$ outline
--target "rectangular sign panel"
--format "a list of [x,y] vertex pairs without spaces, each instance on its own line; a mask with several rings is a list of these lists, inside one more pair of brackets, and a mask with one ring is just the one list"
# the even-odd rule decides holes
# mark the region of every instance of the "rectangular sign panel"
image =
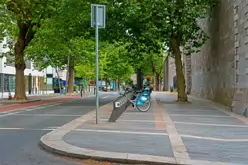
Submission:
[[105,5],[100,5],[92,4],[91,7],[91,27],[94,28],[96,27],[96,20],[98,20],[98,28],[105,28],[106,20],[106,9]]

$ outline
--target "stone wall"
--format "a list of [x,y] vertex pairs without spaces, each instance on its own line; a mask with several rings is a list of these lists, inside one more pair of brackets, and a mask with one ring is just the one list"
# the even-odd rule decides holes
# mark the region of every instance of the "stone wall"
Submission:
[[246,0],[236,0],[234,3],[234,23],[233,21],[234,26],[234,30],[235,38],[234,36],[235,44],[234,42],[235,52],[234,50],[235,58],[235,65],[236,70],[235,74],[236,76],[235,83],[236,91],[234,96],[233,105],[233,111],[244,115],[247,116],[248,100],[248,1]]
[[186,92],[187,94],[191,94],[192,82],[192,75],[191,71],[192,73],[191,60],[191,56],[188,56],[182,55],[183,59],[183,70],[185,78]]
[[174,76],[175,78],[176,74],[175,59],[171,57],[168,57],[169,62],[168,60],[169,67],[168,78],[168,84],[170,90],[170,87],[173,87],[173,78]]
[[214,10],[210,18],[201,22],[201,24],[209,35],[210,39],[202,48],[200,53],[191,56],[192,93],[223,104],[232,107],[233,111],[243,114],[247,106],[248,97],[247,93],[248,85],[248,45],[248,0],[219,0],[219,3]]

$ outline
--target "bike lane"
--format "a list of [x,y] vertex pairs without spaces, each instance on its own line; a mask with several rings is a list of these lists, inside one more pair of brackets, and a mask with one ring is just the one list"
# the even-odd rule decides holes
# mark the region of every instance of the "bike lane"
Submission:
[[49,105],[65,102],[66,102],[79,98],[77,97],[67,97],[63,98],[49,98],[49,100],[45,99],[41,99],[40,101],[37,101],[25,103],[15,103],[13,102],[12,106],[11,104],[6,106],[1,106],[0,109],[0,113],[6,113],[22,110],[32,108],[44,106]]

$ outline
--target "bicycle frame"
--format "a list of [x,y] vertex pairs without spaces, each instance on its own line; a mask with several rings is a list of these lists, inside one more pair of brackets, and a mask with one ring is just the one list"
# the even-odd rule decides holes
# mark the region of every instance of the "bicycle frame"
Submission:
[[[145,90],[143,90],[137,98],[136,102],[136,106],[143,106],[149,102],[150,100],[150,96],[151,92],[150,88],[145,88]],[[142,100],[143,99],[145,100]]]
[[[150,96],[151,92],[150,91],[150,87],[149,89],[145,89],[145,90],[138,94],[134,100],[129,99],[124,92],[124,95],[131,104],[133,105],[134,109],[136,109],[138,105],[139,106],[144,106],[149,100],[150,102]],[[147,101],[144,101],[146,102],[140,100],[141,98],[142,97],[146,97]]]

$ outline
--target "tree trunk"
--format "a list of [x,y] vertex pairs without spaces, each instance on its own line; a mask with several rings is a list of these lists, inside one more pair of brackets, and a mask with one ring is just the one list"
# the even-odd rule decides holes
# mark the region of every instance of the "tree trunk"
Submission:
[[74,66],[70,66],[69,73],[69,80],[68,89],[68,93],[71,94],[74,92],[74,84],[75,70]]
[[169,57],[167,57],[164,62],[164,82],[163,89],[164,91],[168,91],[169,90],[168,85],[169,87],[168,83],[169,84],[168,80],[169,74],[168,68],[169,70],[169,65],[168,60],[169,62]]
[[159,83],[160,78],[159,73],[155,72],[156,78],[156,83],[155,87],[156,85],[156,90],[159,91],[160,91],[160,84],[159,86],[160,82]]
[[108,78],[106,77],[104,77],[104,79],[106,86],[106,91],[108,88]]
[[120,84],[119,83],[119,79],[117,79],[116,84],[116,90],[119,91]]
[[182,64],[180,49],[180,45],[177,39],[175,38],[177,37],[171,36],[171,38],[170,38],[173,50],[175,57],[176,72],[178,84],[178,102],[186,102],[188,101],[187,96],[185,90],[185,78],[183,73]]
[[25,91],[25,84],[24,69],[22,68],[25,68],[25,63],[23,64],[18,64],[18,67],[16,64],[16,86],[14,99],[17,101],[23,101],[27,100],[26,94]]
[[160,78],[160,90],[163,91],[162,84],[163,80],[164,79]]
[[14,100],[19,101],[23,101],[27,100],[26,94],[25,91],[25,82],[24,71],[26,67],[24,59],[24,58],[25,40],[23,36],[24,35],[20,35],[15,45],[15,60],[16,78],[16,84]]

